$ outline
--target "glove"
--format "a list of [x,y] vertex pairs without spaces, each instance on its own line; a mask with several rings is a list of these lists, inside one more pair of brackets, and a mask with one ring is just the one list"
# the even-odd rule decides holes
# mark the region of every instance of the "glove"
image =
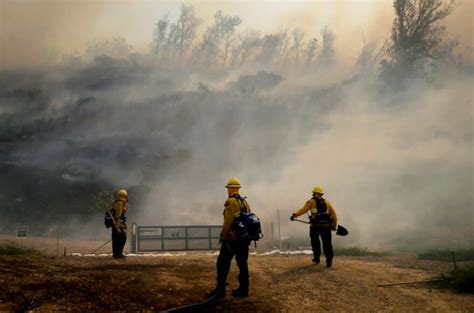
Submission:
[[293,220],[297,217],[295,213],[293,213],[290,218],[291,221],[295,221]]

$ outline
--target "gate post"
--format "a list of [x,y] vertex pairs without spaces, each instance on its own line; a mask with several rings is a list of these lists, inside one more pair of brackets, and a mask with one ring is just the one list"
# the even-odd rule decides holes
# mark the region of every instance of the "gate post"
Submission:
[[136,223],[132,223],[132,232],[131,249],[131,253],[136,254],[137,252],[137,225]]

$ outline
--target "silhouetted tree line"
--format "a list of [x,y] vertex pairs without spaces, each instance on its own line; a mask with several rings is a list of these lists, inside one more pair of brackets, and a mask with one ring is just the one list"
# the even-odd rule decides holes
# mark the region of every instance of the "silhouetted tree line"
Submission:
[[[330,66],[336,62],[334,47],[335,35],[327,26],[322,29],[319,38],[308,36],[301,28],[282,29],[276,33],[262,35],[257,32],[241,34],[236,31],[242,20],[237,16],[230,16],[218,11],[214,17],[214,24],[207,27],[201,39],[196,38],[197,28],[200,24],[192,5],[182,4],[180,17],[176,23],[171,23],[167,14],[155,26],[154,36],[150,45],[159,62],[174,66],[181,64],[203,66],[207,68],[230,68],[247,64],[258,65],[269,70],[297,69],[301,71]],[[456,40],[449,37],[442,22],[455,8],[454,0],[446,2],[439,0],[393,0],[395,15],[390,36],[381,47],[372,42],[364,43],[356,62],[364,73],[376,71],[380,71],[380,77],[390,84],[405,77],[426,77],[430,70],[430,63],[452,61],[454,57],[454,48],[459,44]]]
[[269,70],[280,70],[290,65],[302,68],[306,68],[318,65],[329,65],[333,63],[335,58],[334,49],[334,34],[327,26],[322,30],[320,39],[309,37],[299,28],[290,29],[288,28],[282,29],[276,33],[262,35],[258,32],[238,33],[238,28],[242,21],[240,17],[227,15],[218,10],[214,16],[214,23],[207,27],[201,38],[197,38],[197,28],[201,24],[192,5],[182,4],[180,12],[180,16],[175,23],[170,22],[169,15],[164,15],[155,25],[153,39],[150,45],[151,50],[161,64],[172,66],[183,65],[188,66],[193,65],[206,68],[221,69],[238,67],[250,64],[255,64]]
[[[210,70],[222,70],[248,66],[270,71],[285,72],[289,71],[306,72],[321,69],[326,70],[337,62],[334,47],[336,37],[329,27],[325,26],[318,36],[311,36],[299,28],[283,28],[274,33],[262,34],[257,31],[239,32],[239,27],[243,21],[240,17],[228,15],[219,10],[215,13],[213,23],[207,27],[198,39],[198,29],[202,24],[192,5],[181,4],[179,17],[173,22],[167,13],[156,22],[150,47],[150,51],[157,65],[175,69],[180,67]],[[448,36],[443,21],[455,8],[454,0],[447,1],[437,0],[393,0],[395,16],[391,32],[383,44],[372,42],[362,42],[356,62],[360,74],[375,77],[390,85],[399,85],[404,78],[422,77],[429,79],[440,64],[448,62],[452,65],[465,69],[466,60],[454,54],[454,49],[458,44],[457,40]],[[126,58],[133,54],[133,48],[122,38],[91,43],[84,56],[90,59],[98,56],[105,55],[115,58]],[[80,60],[80,56],[74,56],[68,61],[73,62]]]

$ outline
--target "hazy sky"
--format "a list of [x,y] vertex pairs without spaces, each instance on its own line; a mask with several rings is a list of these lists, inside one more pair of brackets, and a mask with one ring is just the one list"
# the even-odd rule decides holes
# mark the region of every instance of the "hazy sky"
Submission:
[[[64,53],[83,52],[89,42],[104,38],[123,37],[138,51],[146,51],[152,36],[154,25],[159,18],[168,12],[172,22],[178,18],[181,1],[102,0],[0,0],[0,68],[39,63],[60,57]],[[291,1],[238,1],[210,0],[208,1],[186,1],[185,3],[194,5],[198,17],[202,19],[200,31],[204,30],[212,21],[214,13],[219,9],[228,14],[241,16],[243,21],[238,30],[257,30],[264,33],[276,31],[281,27],[302,27],[308,35],[318,37],[321,28],[327,24],[336,34],[336,53],[348,60],[354,59],[363,40],[383,42],[388,36],[393,18],[392,1],[371,0]],[[447,21],[448,33],[459,36],[463,45],[472,47],[473,12],[474,1],[458,1],[458,6]]]

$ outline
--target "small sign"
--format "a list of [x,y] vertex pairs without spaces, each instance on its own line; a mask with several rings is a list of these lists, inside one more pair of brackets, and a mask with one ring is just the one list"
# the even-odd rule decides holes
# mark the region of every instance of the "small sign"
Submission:
[[18,226],[17,229],[17,237],[22,237],[26,238],[27,236],[28,231],[28,227],[26,226]]
[[180,232],[178,231],[176,232],[171,232],[171,237],[175,238],[176,237],[180,237]]

